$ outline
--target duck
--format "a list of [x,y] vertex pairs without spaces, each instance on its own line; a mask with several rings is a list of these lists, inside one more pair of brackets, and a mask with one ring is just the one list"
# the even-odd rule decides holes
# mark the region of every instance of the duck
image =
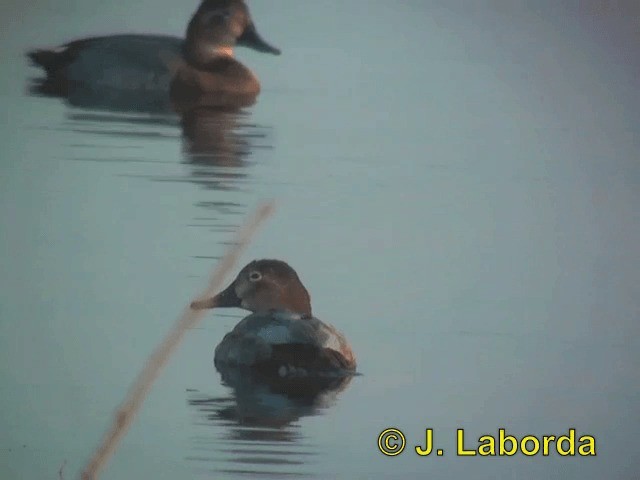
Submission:
[[295,270],[284,261],[273,259],[254,260],[246,265],[228,287],[213,297],[192,302],[191,309],[204,309],[237,307],[252,312],[229,331],[215,349],[214,363],[219,371],[229,367],[249,368],[268,376],[287,377],[329,376],[355,373],[357,363],[351,347],[342,333],[333,326],[313,317],[310,296]]
[[243,0],[203,0],[189,22],[184,39],[165,35],[144,35],[128,34],[93,37],[72,41],[53,49],[37,49],[26,52],[33,65],[43,68],[47,76],[41,84],[41,90],[49,94],[66,96],[75,88],[92,91],[111,90],[132,92],[143,95],[161,92],[176,100],[194,100],[204,95],[226,97],[247,97],[255,99],[260,92],[260,82],[252,71],[234,58],[233,47],[239,44],[261,52],[279,55],[281,51],[268,43],[260,36],[251,17],[249,9]]

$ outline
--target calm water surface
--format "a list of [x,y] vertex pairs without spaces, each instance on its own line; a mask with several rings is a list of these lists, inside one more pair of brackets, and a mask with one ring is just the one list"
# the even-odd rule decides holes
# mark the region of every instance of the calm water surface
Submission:
[[[293,264],[311,293],[316,316],[337,325],[352,342],[363,375],[322,395],[292,399],[241,381],[232,388],[223,384],[212,364],[213,348],[244,313],[238,310],[209,314],[200,327],[190,332],[156,386],[102,478],[483,478],[633,479],[640,470],[636,442],[640,424],[639,321],[640,311],[639,124],[637,12],[587,6],[575,10],[544,1],[534,8],[496,3],[351,1],[347,2],[251,1],[252,12],[261,33],[284,52],[276,58],[241,49],[236,54],[260,76],[264,89],[256,105],[240,114],[207,113],[187,117],[132,115],[79,108],[57,99],[29,96],[26,85],[37,73],[21,56],[28,47],[54,45],[82,35],[129,31],[181,34],[197,2],[140,1],[120,3],[39,0],[31,3],[6,2],[2,4],[0,165],[0,477],[9,479],[56,478],[62,464],[65,478],[75,478],[96,446],[113,412],[149,353],[202,286],[244,217],[264,198],[277,198],[278,210],[242,259],[279,257]],[[470,444],[503,426],[514,435],[565,434],[570,427],[596,438],[598,457],[460,458],[455,455],[455,429],[464,427]],[[408,443],[404,454],[388,459],[376,447],[379,431],[392,426],[404,430]],[[445,456],[421,458],[412,452],[429,426]]]

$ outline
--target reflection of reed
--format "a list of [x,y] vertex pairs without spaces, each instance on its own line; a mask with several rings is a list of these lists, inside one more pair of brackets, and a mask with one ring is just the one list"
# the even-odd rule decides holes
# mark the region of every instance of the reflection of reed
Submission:
[[[205,313],[188,308],[183,314],[164,339],[157,347],[150,356],[125,399],[116,412],[111,427],[82,474],[82,478],[88,480],[97,478],[98,473],[104,466],[114,452],[119,442],[123,438],[146,397],[152,385],[179,344],[187,330],[194,328]],[[223,258],[216,266],[207,289],[199,298],[204,298],[212,296],[223,287],[224,280],[251,239],[258,226],[272,213],[274,208],[273,203],[262,204],[252,219],[237,233],[236,240],[227,250]]]
[[[277,478],[296,476],[312,476],[309,469],[304,467],[314,462],[316,454],[296,423],[301,417],[319,415],[335,403],[337,395],[349,385],[352,377],[280,379],[259,376],[249,369],[227,369],[221,372],[223,383],[232,389],[232,396],[210,397],[193,391],[187,402],[198,411],[197,426],[215,426],[218,433],[215,439],[203,436],[194,439],[194,454],[187,458],[193,461],[211,463],[210,472],[240,475],[244,474]],[[212,467],[220,462],[233,464],[227,468]]]

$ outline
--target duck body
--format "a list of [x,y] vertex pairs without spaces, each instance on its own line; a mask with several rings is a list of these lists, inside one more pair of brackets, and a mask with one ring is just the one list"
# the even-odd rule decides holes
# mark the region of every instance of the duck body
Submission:
[[192,308],[241,307],[254,312],[242,320],[227,334],[215,349],[214,362],[219,370],[228,367],[250,367],[264,375],[284,377],[297,376],[336,375],[354,373],[356,368],[356,359],[346,338],[332,326],[316,318],[311,314],[310,297],[294,270],[287,264],[279,260],[256,260],[247,265],[229,287],[212,298],[192,303]]
[[28,52],[28,56],[34,64],[43,68],[47,75],[47,79],[51,86],[63,93],[74,87],[84,86],[96,89],[108,88],[122,90],[136,91],[169,92],[173,77],[172,64],[177,65],[181,58],[185,40],[178,37],[158,35],[143,35],[123,34],[119,35],[86,38],[70,42],[52,50],[36,50]]
[[315,317],[305,317],[287,312],[272,312],[267,314],[255,313],[247,316],[235,326],[215,349],[214,362],[216,366],[249,366],[266,372],[276,373],[280,376],[299,375],[303,376],[314,372],[349,371],[355,369],[356,363],[350,347],[344,336],[332,326],[324,323]]
[[[258,79],[251,70],[231,57],[221,56],[210,63],[208,71],[194,68],[186,63],[179,63],[175,73],[172,78],[169,88],[171,97],[179,101],[219,95],[222,100],[225,96],[231,99],[238,99],[238,103],[243,103],[239,100],[243,96],[254,98],[260,93],[261,86]],[[220,103],[235,103],[231,100],[227,102],[221,101]]]
[[72,94],[76,88],[91,92],[120,91],[128,93],[164,95],[178,101],[185,99],[191,100],[208,95],[256,97],[260,91],[260,83],[251,70],[233,58],[233,46],[243,45],[259,51],[276,54],[281,52],[262,39],[255,28],[247,6],[242,0],[203,0],[189,23],[185,39],[167,35],[146,35],[126,34],[92,37],[73,41],[53,49],[40,49],[26,52],[32,63],[44,69],[46,77],[39,85],[39,92],[63,96]]

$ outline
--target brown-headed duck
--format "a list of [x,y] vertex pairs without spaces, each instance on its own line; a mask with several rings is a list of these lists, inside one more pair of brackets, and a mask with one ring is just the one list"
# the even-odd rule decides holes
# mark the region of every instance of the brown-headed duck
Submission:
[[43,68],[47,75],[42,90],[59,95],[66,95],[74,88],[81,88],[93,91],[104,89],[134,92],[141,94],[164,92],[177,101],[184,99],[194,100],[204,95],[256,98],[260,91],[260,83],[252,71],[233,57],[233,46],[243,45],[259,51],[278,55],[280,51],[263,40],[256,29],[247,6],[242,0],[203,0],[189,22],[185,39],[161,35],[116,35],[87,38],[70,42],[54,49],[39,49],[26,53],[34,64]]
[[255,260],[244,267],[233,282],[224,290],[212,298],[191,303],[191,308],[198,309],[224,307],[239,307],[253,312],[234,327],[215,349],[214,362],[218,368],[229,366],[251,367],[264,373],[281,377],[332,374],[355,373],[356,361],[351,348],[343,335],[333,327],[312,316],[309,294],[293,268],[281,260]]

